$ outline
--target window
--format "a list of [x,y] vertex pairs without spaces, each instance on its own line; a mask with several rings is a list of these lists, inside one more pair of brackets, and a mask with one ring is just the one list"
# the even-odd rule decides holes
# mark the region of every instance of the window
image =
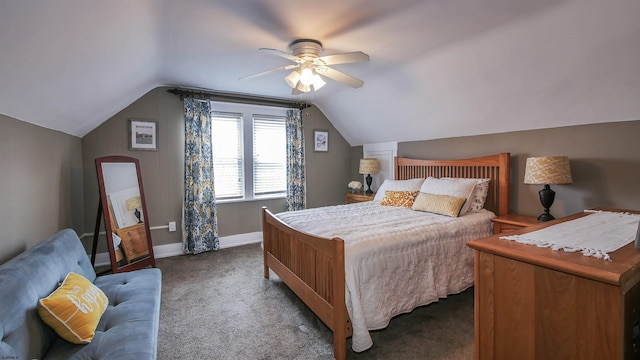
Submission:
[[219,201],[248,200],[258,198],[286,196],[286,150],[285,109],[252,105],[212,102],[212,150],[214,162],[214,177],[216,197]]
[[286,193],[286,139],[285,118],[281,117],[260,115],[254,114],[253,119],[253,152],[254,196]]
[[212,150],[214,161],[214,181],[216,197],[221,199],[228,198],[242,198],[244,195],[244,178],[243,174],[244,162],[243,156],[244,148],[243,144],[242,117],[242,113],[212,112]]

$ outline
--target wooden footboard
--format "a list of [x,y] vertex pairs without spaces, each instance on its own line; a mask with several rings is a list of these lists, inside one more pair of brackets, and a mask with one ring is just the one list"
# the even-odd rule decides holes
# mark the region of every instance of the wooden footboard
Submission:
[[316,236],[293,229],[274,216],[267,208],[262,207],[263,231],[264,277],[269,278],[269,269],[279,276],[286,285],[331,329],[334,335],[334,357],[339,360],[346,359],[346,339],[353,334],[345,303],[345,274],[344,243],[342,239],[336,238],[332,239]]

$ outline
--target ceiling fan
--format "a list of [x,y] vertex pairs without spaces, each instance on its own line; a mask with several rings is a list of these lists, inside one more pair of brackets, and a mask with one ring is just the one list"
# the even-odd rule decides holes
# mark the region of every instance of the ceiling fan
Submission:
[[321,41],[311,39],[297,39],[288,44],[290,54],[276,49],[264,48],[259,49],[285,58],[295,63],[263,72],[239,78],[242,79],[282,70],[294,70],[284,78],[288,85],[293,89],[292,94],[297,95],[311,91],[316,91],[326,84],[321,75],[355,88],[361,87],[365,82],[340,71],[331,68],[330,65],[364,62],[369,62],[369,55],[359,51],[332,55],[320,56],[323,49]]

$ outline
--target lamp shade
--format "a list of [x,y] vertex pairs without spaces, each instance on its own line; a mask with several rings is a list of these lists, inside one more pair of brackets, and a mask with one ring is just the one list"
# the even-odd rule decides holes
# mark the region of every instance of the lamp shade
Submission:
[[137,197],[134,197],[127,199],[125,203],[126,205],[127,210],[130,211],[135,209],[141,207],[141,197],[139,196],[135,196]]
[[572,183],[572,179],[569,160],[567,156],[547,156],[545,157],[533,157],[527,158],[526,163],[524,182],[526,184],[568,184]]
[[326,84],[326,82],[322,79],[320,75],[316,74],[313,77],[313,84],[314,91],[316,91],[318,90]]
[[285,76],[285,81],[291,88],[295,88],[297,86],[298,82],[300,79],[300,74],[297,70],[293,70],[289,75]]
[[306,85],[301,82],[303,81],[299,81],[297,84],[296,89],[301,92],[304,93],[311,91],[311,87],[310,85]]
[[374,158],[366,158],[360,160],[359,169],[359,173],[362,174],[374,174],[379,172],[379,167],[378,160]]

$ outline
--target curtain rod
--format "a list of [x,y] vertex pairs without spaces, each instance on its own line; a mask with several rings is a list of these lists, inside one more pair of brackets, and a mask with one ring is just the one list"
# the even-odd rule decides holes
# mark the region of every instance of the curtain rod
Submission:
[[203,99],[214,101],[239,103],[290,108],[297,108],[302,109],[312,106],[310,104],[303,102],[288,100],[289,99],[266,97],[246,94],[218,92],[217,91],[199,90],[198,91],[176,88],[166,90],[170,93],[180,96],[181,100],[185,97],[192,97],[205,100]]

